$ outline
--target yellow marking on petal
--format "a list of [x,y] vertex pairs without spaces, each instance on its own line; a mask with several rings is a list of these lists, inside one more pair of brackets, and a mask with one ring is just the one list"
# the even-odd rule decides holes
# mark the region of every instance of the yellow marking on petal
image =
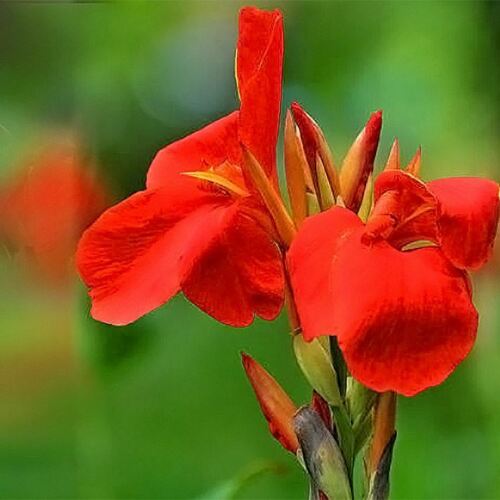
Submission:
[[409,251],[414,250],[431,247],[435,247],[439,246],[436,243],[429,240],[419,240],[407,244],[400,250],[405,251]]
[[192,172],[182,172],[182,175],[184,175],[195,178],[201,180],[207,181],[222,187],[228,191],[239,196],[244,197],[249,196],[249,192],[232,182],[224,177],[217,174],[211,171],[194,171]]
[[239,82],[238,75],[238,69],[237,65],[238,57],[238,51],[236,48],[234,59],[234,73],[238,98],[241,102],[241,95]]

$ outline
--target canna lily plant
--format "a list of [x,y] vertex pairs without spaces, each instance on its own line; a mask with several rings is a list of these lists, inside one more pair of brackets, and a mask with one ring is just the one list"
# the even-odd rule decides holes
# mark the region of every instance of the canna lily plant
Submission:
[[[286,303],[295,358],[313,390],[311,402],[298,408],[275,379],[253,358],[243,353],[243,366],[274,438],[297,458],[309,477],[311,499],[388,498],[389,474],[394,442],[397,395],[410,396],[442,382],[468,354],[474,343],[478,323],[468,271],[480,268],[491,256],[499,215],[499,185],[493,181],[475,178],[442,179],[426,183],[419,178],[420,150],[404,169],[400,163],[398,142],[394,143],[383,172],[373,181],[375,160],[382,123],[382,112],[373,113],[338,167],[319,125],[295,102],[285,117],[284,154],[288,206],[278,187],[276,152],[280,119],[283,53],[283,22],[281,12],[244,8],[240,13],[236,60],[236,79],[241,108],[159,151],[147,173],[146,188],[106,211],[82,236],[77,253],[77,266],[92,300],[91,314],[97,320],[116,325],[126,325],[169,301],[179,292],[206,313],[229,326],[245,327],[257,316],[272,321]],[[357,457],[364,459],[364,482],[355,485],[354,468]]]

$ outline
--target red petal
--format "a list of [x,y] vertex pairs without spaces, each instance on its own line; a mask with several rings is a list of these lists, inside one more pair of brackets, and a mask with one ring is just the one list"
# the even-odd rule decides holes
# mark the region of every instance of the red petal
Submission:
[[499,218],[499,185],[493,181],[479,178],[451,178],[435,180],[427,184],[428,188],[437,198],[441,205],[441,215],[438,221],[442,249],[450,260],[458,267],[463,268],[476,269],[482,266],[491,256]]
[[219,196],[203,193],[195,189],[191,192],[175,191],[168,188],[137,193],[104,213],[84,234],[80,242],[77,255],[77,264],[82,277],[90,289],[93,317],[104,322],[119,325],[129,323],[166,302],[179,291],[181,282],[192,264],[206,249],[213,238],[225,229],[234,209],[231,205],[224,204]]
[[207,313],[222,322],[234,326],[248,326],[253,320],[254,313],[266,320],[272,320],[278,315],[282,307],[284,298],[284,275],[280,251],[267,232],[252,219],[241,211],[237,211],[234,215],[226,231],[213,239],[208,249],[196,263],[182,284],[182,289],[186,297]]
[[234,112],[185,137],[165,147],[157,153],[148,171],[147,184],[148,189],[161,187],[174,183],[178,184],[186,182],[192,184],[192,180],[178,175],[181,172],[198,171],[217,166],[227,161],[233,164],[239,165],[241,160],[241,154],[238,136],[238,112]]
[[237,47],[237,82],[241,101],[240,114],[240,139],[273,179],[277,180],[276,165],[276,147],[278,135],[281,100],[283,53],[283,25],[282,14],[277,10],[271,12],[249,7],[240,10],[239,27],[239,35]]
[[377,177],[374,187],[374,197],[375,205],[366,228],[367,239],[375,239],[379,236],[387,240],[397,248],[401,248],[409,243],[419,240],[437,241],[437,227],[436,222],[438,215],[438,203],[435,197],[428,189],[424,183],[417,178],[403,171],[397,170],[388,170],[383,172]]
[[311,340],[317,336],[333,334],[331,311],[332,296],[330,292],[330,266],[338,244],[344,240],[352,231],[363,226],[361,220],[352,212],[343,208],[336,207],[305,220],[291,246],[287,256],[288,265],[295,301],[299,315],[304,336],[306,340]]
[[477,313],[470,299],[470,290],[467,275],[452,265],[439,249],[429,248],[406,252],[399,252],[384,241],[371,246],[361,243],[362,230],[358,230],[337,250],[332,270],[331,293],[335,299],[330,304],[334,331],[337,336],[349,369],[355,378],[367,386],[379,392],[392,391],[409,396],[442,382],[468,354],[474,344],[477,328]]

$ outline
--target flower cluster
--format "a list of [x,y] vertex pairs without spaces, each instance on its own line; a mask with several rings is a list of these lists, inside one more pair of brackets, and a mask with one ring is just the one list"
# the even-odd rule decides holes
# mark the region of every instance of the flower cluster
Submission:
[[[316,393],[310,406],[316,411],[299,411],[273,378],[247,354],[242,361],[272,432],[286,449],[300,453],[319,490],[341,499],[351,494],[353,458],[366,441],[366,424],[374,426],[374,472],[392,440],[377,434],[377,422],[394,413],[394,397],[380,398],[372,421],[373,392],[391,391],[409,396],[442,382],[469,353],[476,337],[478,317],[472,301],[472,289],[467,272],[481,267],[491,255],[499,217],[499,184],[478,178],[454,178],[423,182],[420,178],[420,150],[405,168],[400,165],[399,144],[395,141],[383,171],[374,179],[373,169],[382,125],[382,112],[373,113],[345,156],[339,170],[319,125],[295,102],[286,114],[284,138],[285,168],[290,212],[278,190],[276,156],[281,104],[283,52],[283,24],[281,12],[245,8],[241,10],[236,61],[236,78],[241,108],[159,151],[148,170],[146,188],[108,210],[82,235],[77,255],[77,265],[92,299],[93,318],[116,325],[128,324],[167,302],[179,292],[218,321],[237,327],[249,326],[256,315],[269,321],[277,317],[286,299],[294,337],[295,355]],[[318,467],[314,457],[331,458],[331,467]],[[334,482],[324,478],[324,470],[336,470]],[[319,427],[330,430],[321,435]]]

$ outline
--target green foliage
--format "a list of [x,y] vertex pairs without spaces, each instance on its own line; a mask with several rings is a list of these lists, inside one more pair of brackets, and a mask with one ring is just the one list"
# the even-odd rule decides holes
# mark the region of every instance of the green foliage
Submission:
[[[305,475],[271,438],[240,367],[239,351],[249,351],[269,367],[298,404],[309,401],[310,394],[294,360],[285,318],[236,332],[209,319],[181,297],[128,328],[115,328],[92,321],[80,289],[68,294],[23,287],[12,269],[12,259],[0,252],[0,498],[202,498],[206,491],[220,497],[223,490],[239,498],[305,498]],[[76,128],[81,132],[87,152],[96,158],[100,173],[117,199],[143,187],[148,165],[158,148],[233,109],[237,101],[233,79],[234,46],[238,1],[188,2],[184,0],[167,2],[0,4],[0,181],[9,176],[48,128]],[[284,10],[286,26],[285,105],[296,98],[321,125],[338,160],[372,111],[383,108],[385,121],[378,165],[382,164],[395,134],[400,138],[403,159],[409,159],[418,145],[423,144],[423,175],[427,178],[450,175],[486,175],[498,179],[500,105],[498,98],[498,16],[491,15],[492,4],[477,2],[293,2],[274,2]],[[498,282],[484,271],[477,303],[482,319],[476,351],[446,383],[413,399],[401,399],[391,487],[393,498],[493,498],[500,493],[500,358]],[[263,474],[240,489],[232,481],[220,490],[213,490],[258,460],[284,465],[285,474]]]

